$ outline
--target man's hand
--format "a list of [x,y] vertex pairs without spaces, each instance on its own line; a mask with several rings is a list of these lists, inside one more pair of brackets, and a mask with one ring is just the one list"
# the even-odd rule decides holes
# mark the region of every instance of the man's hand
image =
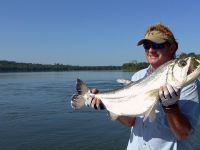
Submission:
[[159,94],[161,101],[162,105],[165,107],[167,107],[171,105],[176,104],[180,97],[180,89],[177,88],[170,85],[171,84],[167,84],[165,85],[160,87]]
[[[90,106],[91,106],[96,109],[105,109],[104,105],[103,105],[102,101],[94,96],[93,95],[90,99],[90,103],[91,101]],[[91,93],[96,94],[99,92],[96,88],[92,89],[91,88]]]

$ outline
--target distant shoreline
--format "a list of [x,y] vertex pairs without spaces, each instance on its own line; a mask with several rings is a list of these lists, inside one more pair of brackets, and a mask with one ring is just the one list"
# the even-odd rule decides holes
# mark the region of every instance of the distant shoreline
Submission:
[[74,71],[122,71],[127,72],[131,71],[136,71],[140,69],[142,69],[148,66],[148,63],[143,62],[141,63],[134,62],[128,63],[126,63],[121,66],[76,66],[59,64],[50,65],[52,64],[47,65],[43,64],[21,63],[15,62],[16,61],[12,61],[2,60],[4,61],[0,61],[0,73],[19,72],[55,72]]
[[[53,72],[72,71],[115,71],[119,70],[124,71],[128,71],[134,72],[145,68],[148,67],[149,64],[146,62],[141,62],[133,61],[129,63],[125,63],[121,66],[79,66],[65,65],[57,63],[52,65],[53,64],[42,64],[24,63],[19,63],[14,61],[0,60],[0,73],[13,72]],[[200,54],[191,53],[187,54],[183,53],[179,55],[178,58],[180,57],[193,56],[199,59],[200,59]]]
[[56,64],[53,65],[49,64],[50,65],[41,64],[23,63],[19,63],[14,61],[10,61],[5,60],[1,61],[0,62],[0,72],[4,73],[5,72],[52,72],[59,71],[57,72],[68,71],[97,71],[118,70],[122,70],[122,66],[74,66],[70,65]]
[[127,71],[120,69],[122,70],[77,70],[63,71],[57,71],[59,70],[55,71],[0,71],[0,73],[3,73],[1,74],[6,73],[38,73],[45,72],[43,73],[47,72],[46,73],[50,72],[48,73],[53,72],[116,72],[120,71],[127,72],[133,72],[131,71]]

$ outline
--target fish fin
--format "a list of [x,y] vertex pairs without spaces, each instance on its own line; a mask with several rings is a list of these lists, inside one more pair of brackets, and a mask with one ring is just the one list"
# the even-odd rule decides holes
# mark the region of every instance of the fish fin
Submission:
[[118,117],[119,116],[114,113],[108,111],[109,118],[113,121],[117,119]]
[[90,90],[87,86],[82,80],[78,79],[77,78],[76,84],[76,88],[77,94],[74,94],[71,98],[71,107],[74,109],[79,109],[84,106],[86,101],[87,101],[84,97],[84,95],[88,93],[89,89]]
[[[149,121],[152,122],[154,121],[156,117],[155,108],[156,104],[155,104],[153,106],[152,104],[152,108],[151,106],[148,111],[147,111],[144,116],[143,123],[148,117],[149,119]],[[159,98],[158,91],[158,89],[153,89],[155,90],[151,90],[147,92],[149,98],[148,99],[148,100],[152,98],[154,98],[151,100],[155,100],[156,97],[156,101],[154,102],[156,103]]]
[[154,105],[149,115],[149,121],[152,122],[156,119],[156,116],[155,105]]
[[85,105],[85,100],[82,95],[74,94],[71,98],[71,107],[76,110],[77,109],[79,109]]
[[156,119],[156,115],[155,111],[151,111],[154,112],[150,114],[149,121],[152,122]]
[[123,85],[127,85],[131,83],[132,81],[124,79],[117,79],[116,81],[121,84]]
[[155,120],[156,116],[155,109],[155,105],[151,107],[145,114],[143,120],[143,122],[146,121],[147,117],[151,123],[152,122]]
[[148,96],[149,97],[151,97],[155,99],[155,98],[158,99],[159,99],[159,89],[154,89],[152,90],[151,90],[146,93]]
[[78,79],[77,78],[76,85],[76,89],[78,94],[80,95],[84,95],[85,94],[90,90],[87,86],[82,80]]

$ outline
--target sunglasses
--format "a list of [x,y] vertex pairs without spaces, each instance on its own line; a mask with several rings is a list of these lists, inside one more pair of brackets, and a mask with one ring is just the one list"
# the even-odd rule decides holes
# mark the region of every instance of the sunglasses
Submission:
[[158,43],[144,43],[143,45],[144,49],[149,50],[150,48],[155,49],[163,49],[164,48],[166,43],[156,44]]

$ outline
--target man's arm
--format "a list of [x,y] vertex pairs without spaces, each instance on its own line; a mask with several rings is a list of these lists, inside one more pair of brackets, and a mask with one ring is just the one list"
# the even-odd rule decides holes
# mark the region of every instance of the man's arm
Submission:
[[167,85],[161,86],[159,92],[160,97],[164,112],[166,113],[166,117],[170,128],[173,133],[178,140],[182,140],[186,139],[190,132],[191,132],[192,128],[191,124],[190,124],[189,120],[187,120],[181,112],[178,105],[178,101],[180,97],[180,89],[175,88],[168,84]]
[[177,139],[178,140],[182,140],[186,139],[190,132],[191,132],[192,128],[192,127],[190,123],[184,116],[181,112],[178,105],[179,104],[175,105],[173,106],[175,107],[168,109],[164,108],[165,114],[166,112],[166,117],[170,128],[173,133]]
[[120,123],[128,127],[131,127],[135,125],[136,118],[125,116],[119,116],[117,119]]

